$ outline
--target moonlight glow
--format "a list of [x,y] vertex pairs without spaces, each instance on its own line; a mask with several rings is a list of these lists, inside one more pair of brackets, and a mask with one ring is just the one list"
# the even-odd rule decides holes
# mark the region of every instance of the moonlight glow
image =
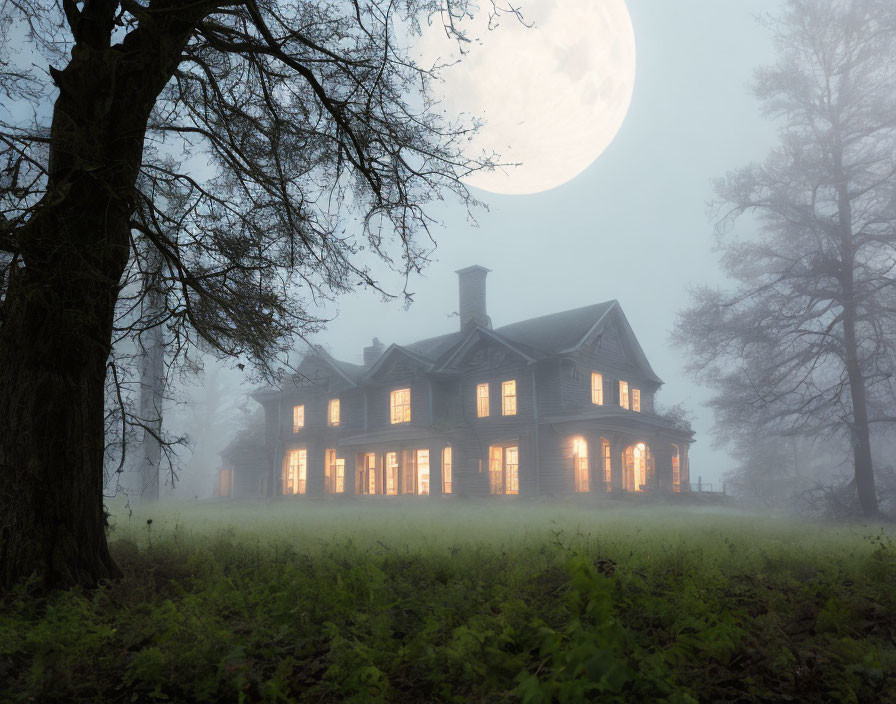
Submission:
[[[499,29],[489,32],[481,13],[471,34],[476,40],[460,62],[444,71],[445,108],[484,118],[486,123],[471,143],[470,155],[484,151],[500,153],[502,163],[521,163],[517,166],[474,174],[465,180],[469,184],[495,193],[522,194],[539,192],[559,186],[578,175],[604,151],[620,129],[631,100],[635,74],[635,46],[632,25],[624,0],[603,0],[599,2],[577,2],[553,0],[533,0],[523,5],[526,22],[535,25],[529,30],[510,17],[502,16]],[[427,58],[454,56],[451,43],[433,31],[425,37],[424,52]]]

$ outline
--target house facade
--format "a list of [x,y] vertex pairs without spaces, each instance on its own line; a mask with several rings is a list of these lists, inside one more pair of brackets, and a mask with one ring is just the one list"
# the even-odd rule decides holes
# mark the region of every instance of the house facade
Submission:
[[248,476],[233,478],[234,467],[224,467],[232,495],[252,494],[252,488],[275,494],[320,497],[331,495],[457,495],[464,496],[605,494],[609,492],[680,491],[688,489],[688,452],[694,433],[655,412],[654,397],[662,382],[653,371],[616,300],[493,328],[486,312],[486,268],[475,266],[458,271],[460,329],[439,337],[384,348],[378,341],[364,350],[363,366],[340,361],[318,346],[308,351],[292,379],[279,388],[260,389],[252,394],[265,411],[264,458],[252,469],[243,461],[237,472]]

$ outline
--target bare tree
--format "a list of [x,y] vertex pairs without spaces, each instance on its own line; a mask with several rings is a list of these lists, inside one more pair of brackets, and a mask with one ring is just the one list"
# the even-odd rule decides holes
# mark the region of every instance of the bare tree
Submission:
[[[712,402],[723,439],[735,441],[740,430],[812,434],[844,432],[851,443],[857,493],[862,512],[870,516],[878,512],[869,435],[869,424],[892,421],[894,355],[892,346],[896,305],[896,66],[896,7],[888,0],[788,0],[780,17],[769,21],[780,58],[775,65],[757,72],[755,91],[767,114],[781,124],[780,144],[765,161],[733,172],[717,184],[719,245],[724,271],[739,283],[735,291],[696,289],[693,306],[681,314],[673,336],[693,354],[691,372],[718,392]],[[747,214],[748,233],[738,232],[732,227]]]
[[[492,165],[491,154],[469,159],[461,151],[472,125],[444,117],[429,92],[438,67],[417,65],[407,45],[422,22],[436,21],[461,42],[457,21],[475,8],[471,0],[4,0],[0,73],[5,108],[0,139],[0,586],[34,575],[48,585],[90,584],[120,574],[106,547],[102,486],[108,378],[115,398],[122,371],[111,352],[113,340],[142,337],[165,325],[170,355],[185,354],[199,338],[222,355],[248,355],[265,371],[294,335],[313,331],[322,323],[314,308],[319,299],[363,285],[381,288],[358,254],[366,249],[406,277],[424,266],[429,250],[427,204],[450,191],[468,205],[471,197],[459,179],[470,171]],[[156,282],[165,315],[150,314],[144,278],[157,257],[164,263]],[[120,414],[123,439],[133,419]],[[44,57],[49,72],[35,64],[33,51]]]

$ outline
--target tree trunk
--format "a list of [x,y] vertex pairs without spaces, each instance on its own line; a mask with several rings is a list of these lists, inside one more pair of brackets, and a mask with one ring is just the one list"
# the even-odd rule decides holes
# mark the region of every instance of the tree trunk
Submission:
[[0,332],[0,522],[0,588],[34,576],[45,586],[94,585],[100,580],[120,575],[106,547],[103,495],[105,376],[117,286],[96,280],[95,272],[71,257],[59,256],[17,272],[9,285]]
[[[163,15],[163,19],[131,32],[117,48],[109,45],[117,3],[86,3],[79,28],[81,36],[64,71],[49,69],[59,90],[52,117],[46,194],[34,209],[31,219],[15,234],[20,247],[19,266],[12,273],[0,312],[0,589],[33,578],[47,587],[89,585],[120,574],[107,549],[103,500],[105,380],[117,295],[130,252],[130,226],[147,122],[156,98],[172,73],[189,32],[189,13]],[[162,38],[165,25],[176,24],[179,32]]]
[[[141,500],[145,502],[158,501],[160,492],[161,431],[163,418],[162,411],[165,386],[164,367],[164,337],[162,325],[156,325],[147,332],[143,345],[140,392],[140,417],[145,426],[141,445],[142,453],[139,475]],[[150,270],[146,276],[148,315],[154,321],[162,319],[164,313],[162,295],[158,288],[156,280],[162,267],[161,257],[157,255],[150,258]]]

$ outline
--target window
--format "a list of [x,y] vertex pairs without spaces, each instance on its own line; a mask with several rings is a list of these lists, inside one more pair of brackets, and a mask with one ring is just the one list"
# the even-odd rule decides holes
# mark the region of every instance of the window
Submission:
[[410,389],[406,388],[391,391],[390,398],[391,424],[403,423],[411,421]]
[[293,433],[297,433],[300,429],[304,427],[304,405],[297,405],[293,407]]
[[592,372],[591,379],[591,389],[592,403],[596,405],[603,405],[603,379],[601,374],[597,372]]
[[590,490],[588,456],[588,449],[586,440],[582,437],[575,437],[573,440],[573,460],[575,492],[587,492]]
[[367,453],[363,455],[363,460],[359,482],[360,493],[372,495],[377,493],[376,455],[373,453]]
[[219,475],[218,479],[217,496],[222,497],[229,497],[231,494],[233,483],[233,468],[228,468],[226,469],[221,469]]
[[672,445],[672,472],[673,492],[681,492],[680,462],[680,456],[678,447],[676,445]]
[[477,408],[477,413],[478,417],[486,417],[490,415],[489,402],[489,386],[487,382],[483,384],[479,384],[476,388]]
[[416,450],[416,477],[417,489],[416,493],[419,495],[429,495],[429,478],[430,474],[429,453],[428,449]]
[[611,489],[612,476],[611,461],[611,452],[610,443],[604,439],[602,441],[603,469],[603,479],[606,491],[610,491]]
[[490,493],[495,495],[512,494],[518,494],[518,446],[489,446],[489,469]]
[[620,380],[619,383],[619,406],[628,410],[630,406],[629,401],[629,387],[628,382]]
[[640,390],[636,388],[632,388],[632,411],[640,412],[641,408],[640,401]]
[[328,408],[328,425],[332,427],[340,426],[340,399],[333,399],[329,401]]
[[517,404],[515,380],[502,382],[502,415],[516,415],[517,408]]
[[445,447],[442,452],[442,494],[452,494],[452,447]]
[[288,451],[286,464],[283,476],[283,495],[305,494],[307,481],[307,452],[304,448]]
[[398,487],[398,471],[399,467],[398,460],[398,452],[387,452],[385,458],[385,493],[388,495],[396,495]]
[[325,466],[325,488],[328,493],[340,493],[344,492],[344,485],[345,463],[344,459],[336,458],[336,451],[332,449],[327,449],[325,455],[326,455]]

